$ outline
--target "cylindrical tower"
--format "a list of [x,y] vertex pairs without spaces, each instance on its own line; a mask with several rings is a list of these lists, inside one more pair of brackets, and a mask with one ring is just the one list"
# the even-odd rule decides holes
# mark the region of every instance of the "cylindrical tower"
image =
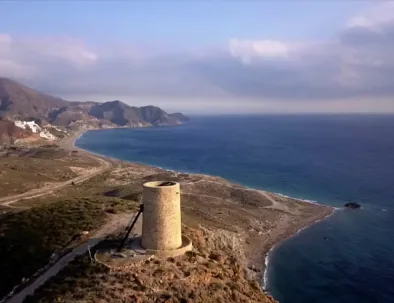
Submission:
[[142,233],[141,246],[146,249],[157,250],[172,250],[182,247],[181,222],[180,195],[180,187],[179,183],[170,181],[156,181],[154,182],[148,182],[143,185],[143,216]]

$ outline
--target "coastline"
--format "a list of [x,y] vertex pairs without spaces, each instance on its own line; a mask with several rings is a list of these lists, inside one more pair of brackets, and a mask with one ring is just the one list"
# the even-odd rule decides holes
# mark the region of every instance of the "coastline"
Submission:
[[298,235],[303,231],[322,221],[327,219],[333,215],[339,210],[335,208],[333,208],[332,212],[328,214],[324,217],[320,219],[318,219],[310,224],[303,227],[302,227],[293,234],[282,240],[273,245],[268,251],[265,256],[264,262],[264,266],[265,266],[263,275],[262,280],[262,286],[264,290],[268,293],[270,293],[268,287],[268,268],[270,260],[271,257],[274,252],[275,254],[275,249],[277,248],[291,238],[292,238]]
[[[78,139],[82,137],[85,133],[89,131],[104,130],[103,128],[93,128],[91,129],[82,129],[75,132],[70,136],[66,138],[59,140],[58,145],[62,148],[69,151],[77,150],[78,151],[98,158],[104,160],[108,160],[111,164],[114,162],[128,162],[128,161],[117,159],[112,157],[99,154],[79,147],[75,144]],[[112,129],[114,128],[110,128],[108,129]]]
[[82,129],[75,132],[71,135],[65,138],[58,141],[58,145],[63,148],[69,150],[76,149],[85,151],[89,153],[91,152],[84,150],[80,148],[75,145],[76,141],[81,137],[88,131],[93,130],[98,130],[96,129]]
[[[297,235],[302,231],[331,216],[336,213],[336,208],[320,204],[315,201],[303,200],[298,198],[294,198],[278,193],[273,193],[262,190],[250,188],[245,189],[255,192],[260,192],[270,200],[275,201],[287,202],[300,204],[305,206],[308,210],[305,214],[298,217],[286,218],[266,233],[259,232],[256,234],[253,232],[240,236],[240,241],[243,245],[243,250],[245,254],[243,262],[245,268],[252,279],[258,279],[263,289],[268,292],[267,288],[268,278],[268,267],[271,255],[279,245],[283,244],[288,239]],[[76,146],[76,141],[87,132],[101,129],[85,129],[77,131],[70,136],[59,142],[59,146],[65,149],[72,150],[76,150],[107,160],[135,164],[133,161],[122,160],[99,154],[81,148]],[[171,170],[145,164],[139,164],[137,165],[153,168],[164,171],[169,171],[177,173]],[[203,176],[210,179],[214,179],[218,177],[202,174],[191,174]],[[278,208],[274,204],[271,209]],[[246,188],[240,185],[234,185],[241,187]],[[246,238],[242,242],[242,237]]]

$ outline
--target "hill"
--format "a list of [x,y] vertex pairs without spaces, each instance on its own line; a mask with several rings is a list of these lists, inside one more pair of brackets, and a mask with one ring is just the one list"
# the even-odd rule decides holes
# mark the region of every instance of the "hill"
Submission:
[[62,99],[47,95],[7,78],[0,78],[0,117],[11,117],[17,119],[31,117],[39,119],[45,119],[50,111],[54,108],[65,105],[69,102],[62,100]]
[[30,137],[33,137],[34,135],[31,131],[20,128],[14,125],[14,123],[10,121],[6,120],[0,120],[0,144],[11,144],[15,142],[15,140],[22,139],[26,139]]
[[109,121],[114,124],[121,126],[143,126],[152,125],[156,126],[165,125],[174,125],[179,124],[183,121],[178,117],[167,113],[158,107],[153,106],[135,107],[130,106],[118,100],[95,105],[90,109],[89,114],[97,119]]
[[66,126],[66,127],[71,125],[77,121],[84,121],[88,123],[96,119],[89,115],[89,110],[94,105],[90,104],[86,105],[72,104],[68,104],[70,105],[59,107],[61,108],[56,108],[50,111],[48,115],[48,122],[54,125],[62,126]]
[[129,127],[148,126],[173,125],[180,124],[188,119],[180,113],[170,114],[158,107],[152,106],[136,107],[130,106],[118,100],[101,103],[97,102],[71,102],[42,93],[10,79],[6,78],[0,78],[0,116],[12,120],[33,120],[42,125],[48,123],[59,126],[71,128],[78,128],[83,127],[87,128],[108,127]]
[[97,119],[110,121],[110,122],[120,126],[141,126],[138,124],[148,124],[141,117],[139,113],[139,108],[129,106],[122,102],[117,100],[113,101],[107,102],[100,104],[96,104],[90,109],[89,114]]
[[144,120],[150,121],[151,123],[155,125],[172,124],[178,124],[182,122],[182,120],[177,118],[176,114],[168,114],[159,108],[154,106],[145,106],[140,108],[141,110],[141,114]]
[[178,120],[182,122],[186,122],[189,121],[189,118],[187,117],[181,113],[174,113],[169,115],[171,116],[170,117],[176,120]]

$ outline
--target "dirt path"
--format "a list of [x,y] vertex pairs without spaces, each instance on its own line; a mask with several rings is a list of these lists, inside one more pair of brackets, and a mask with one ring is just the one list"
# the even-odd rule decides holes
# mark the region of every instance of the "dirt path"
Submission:
[[30,199],[38,197],[49,194],[56,190],[58,190],[70,185],[75,184],[81,183],[93,177],[106,171],[112,167],[112,163],[99,157],[91,155],[87,155],[100,163],[101,164],[97,167],[88,171],[82,175],[72,179],[66,181],[48,185],[41,188],[35,189],[29,191],[24,193],[6,197],[0,198],[0,206],[10,206],[11,204],[23,199]]
[[30,284],[18,293],[14,295],[9,299],[4,302],[9,303],[22,303],[27,296],[32,294],[49,279],[54,276],[70,262],[80,255],[86,252],[90,246],[91,249],[96,245],[108,235],[114,232],[120,228],[124,228],[129,223],[130,219],[133,215],[131,214],[123,214],[119,215],[112,215],[110,220],[99,230],[85,243],[77,247],[72,251],[59,259],[57,262],[50,267]]
[[[290,212],[289,208],[285,205],[281,203],[274,199],[274,197],[269,193],[267,191],[254,189],[252,188],[247,188],[243,190],[246,190],[260,193],[262,196],[272,203],[273,204],[269,206],[265,206],[264,208],[275,209],[286,212]],[[216,184],[220,186],[224,186],[229,188],[231,189],[235,189],[237,188],[233,186],[235,185],[230,185],[210,180],[201,180],[184,183],[181,185],[193,185],[199,183],[204,183],[202,182]],[[211,196],[198,194],[201,196],[205,196],[211,199],[214,199],[218,197],[216,197]],[[189,193],[182,193],[185,194],[191,194]]]

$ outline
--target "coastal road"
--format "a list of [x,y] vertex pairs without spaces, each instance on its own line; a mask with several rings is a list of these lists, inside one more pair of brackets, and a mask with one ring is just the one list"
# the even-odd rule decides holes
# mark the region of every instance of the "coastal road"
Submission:
[[81,183],[110,169],[113,165],[111,161],[106,160],[100,157],[92,155],[87,155],[90,157],[98,161],[99,161],[100,165],[96,168],[92,169],[81,175],[72,179],[66,181],[53,184],[40,188],[31,190],[27,192],[20,194],[0,198],[0,206],[13,207],[10,205],[23,199],[30,199],[46,195],[63,188],[69,186],[73,184],[77,184]]
[[88,241],[79,246],[75,248],[69,253],[60,258],[57,262],[50,266],[39,276],[31,283],[17,293],[8,298],[7,298],[0,302],[13,303],[22,303],[27,296],[33,295],[36,290],[52,277],[57,275],[60,270],[64,268],[67,264],[73,260],[78,256],[83,254],[90,248],[92,248],[105,238],[107,235],[111,234],[117,230],[121,228],[125,228],[129,222],[133,215],[134,214],[122,214],[118,215],[112,215],[105,225],[100,228]]

